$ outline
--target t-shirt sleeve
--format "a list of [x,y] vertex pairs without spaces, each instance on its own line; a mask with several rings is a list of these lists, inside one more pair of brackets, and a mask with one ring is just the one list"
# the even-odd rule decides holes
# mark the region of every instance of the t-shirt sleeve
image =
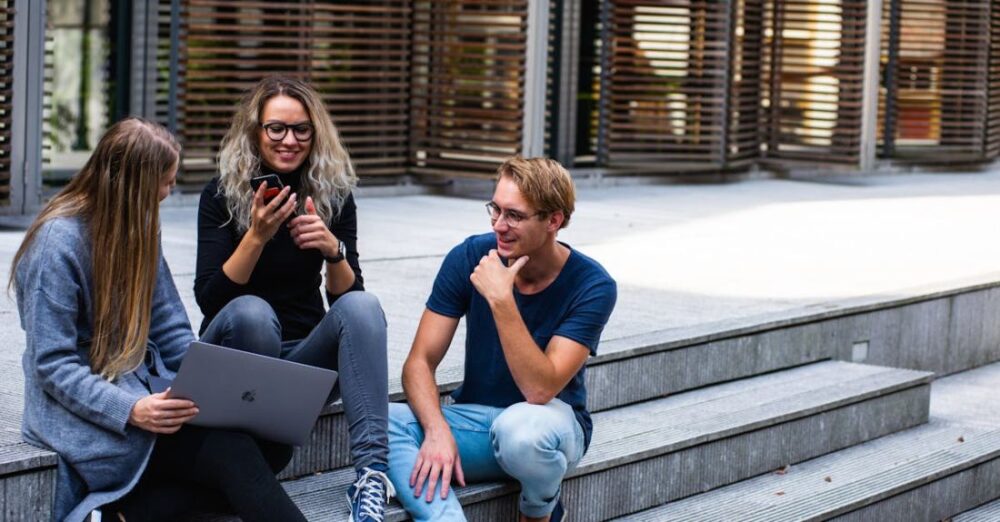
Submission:
[[471,270],[468,259],[471,243],[467,240],[450,251],[443,261],[434,282],[431,294],[426,303],[427,308],[434,312],[448,317],[461,318],[468,310],[472,289],[470,278]]
[[589,349],[592,356],[596,354],[600,337],[615,305],[617,297],[617,290],[615,282],[610,279],[606,279],[581,292],[578,298],[573,302],[565,320],[559,324],[553,334],[576,341]]

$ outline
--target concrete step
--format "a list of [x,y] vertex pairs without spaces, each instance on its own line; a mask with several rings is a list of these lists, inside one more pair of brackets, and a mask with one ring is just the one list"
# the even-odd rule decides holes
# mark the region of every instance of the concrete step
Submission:
[[[564,483],[564,502],[574,521],[603,520],[736,482],[790,464],[802,461],[921,424],[928,418],[930,373],[828,361],[700,389],[594,414],[595,435],[589,452]],[[354,474],[348,468],[286,482],[286,488],[312,521],[346,519],[345,491]],[[516,512],[516,485],[509,483],[488,483],[457,489],[470,520],[511,520]],[[407,516],[395,503],[387,519],[402,520]]]
[[950,522],[995,522],[1000,520],[1000,500],[996,500],[960,514],[952,518]]
[[21,409],[23,403],[21,397],[0,392],[0,520],[48,520],[54,489],[57,458],[53,452],[40,449],[22,441],[20,430]]
[[[609,342],[609,355],[592,359],[587,368],[588,407],[594,413],[711,385],[812,363],[828,358],[830,353],[820,348],[827,333],[818,325],[802,325],[727,339],[708,339],[694,344],[674,343],[657,343],[656,336],[641,336]],[[331,470],[350,465],[347,427],[342,405],[338,402],[325,409],[318,420],[309,443],[298,450],[281,478],[292,478]],[[458,374],[451,371],[439,372],[437,377],[443,394],[455,389],[461,381],[461,367]],[[405,397],[397,378],[390,381],[390,401],[404,401]]]
[[[1000,496],[1000,429],[956,425],[934,419],[927,425],[905,431],[720,489],[667,504],[619,519],[631,522],[673,520],[698,521],[739,520],[743,522],[819,521],[824,520],[902,522],[943,520]],[[1000,520],[1000,517],[973,518],[967,520]]]

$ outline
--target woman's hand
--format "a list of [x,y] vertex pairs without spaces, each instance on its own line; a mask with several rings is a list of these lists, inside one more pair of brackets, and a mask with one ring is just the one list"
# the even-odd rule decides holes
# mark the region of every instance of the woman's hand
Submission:
[[295,212],[297,195],[293,193],[290,194],[291,189],[287,186],[266,204],[263,197],[267,187],[266,182],[260,184],[253,197],[251,212],[251,222],[248,234],[256,237],[261,243],[265,243],[273,237],[282,223]]
[[307,197],[305,204],[306,214],[298,216],[291,220],[288,225],[295,244],[301,249],[318,249],[325,258],[335,257],[339,250],[339,241],[328,228],[316,211],[315,206],[311,197]]
[[172,434],[179,430],[183,424],[196,416],[199,410],[192,401],[184,399],[174,399],[169,397],[170,388],[163,392],[149,395],[136,402],[130,414],[129,423],[144,430],[160,434]]

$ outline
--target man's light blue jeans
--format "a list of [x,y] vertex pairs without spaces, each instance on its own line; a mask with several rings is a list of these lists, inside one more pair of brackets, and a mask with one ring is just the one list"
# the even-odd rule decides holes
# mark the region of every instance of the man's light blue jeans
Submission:
[[[442,407],[442,411],[456,441],[466,483],[515,479],[521,486],[519,508],[522,514],[531,517],[542,517],[551,513],[559,498],[561,482],[568,471],[574,468],[584,454],[584,433],[570,406],[558,398],[544,405],[534,405],[524,402],[501,408],[472,404],[458,404]],[[423,429],[407,404],[391,403],[389,407],[389,476],[396,488],[397,498],[415,521],[466,521],[457,496],[450,490],[446,499],[441,499],[439,482],[431,502],[426,502],[426,485],[420,497],[416,497],[409,481],[424,435]]]

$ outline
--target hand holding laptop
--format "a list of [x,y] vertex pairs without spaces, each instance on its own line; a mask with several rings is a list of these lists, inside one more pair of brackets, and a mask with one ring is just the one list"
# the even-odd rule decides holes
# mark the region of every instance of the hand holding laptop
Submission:
[[129,423],[147,431],[160,434],[171,434],[179,430],[183,424],[193,419],[200,412],[194,402],[184,399],[178,399],[171,396],[169,387],[165,391],[151,394],[137,401],[130,412]]
[[[154,392],[164,391],[161,400],[172,401],[183,399],[199,411],[188,422],[193,425],[246,431],[256,436],[277,442],[301,446],[306,443],[318,416],[337,379],[338,372],[196,341],[191,344],[173,383],[157,377],[151,378],[150,385]],[[170,402],[172,408],[180,403]]]

